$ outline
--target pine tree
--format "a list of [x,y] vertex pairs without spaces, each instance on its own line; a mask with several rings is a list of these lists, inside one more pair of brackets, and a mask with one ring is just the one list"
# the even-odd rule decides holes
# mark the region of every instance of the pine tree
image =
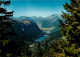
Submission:
[[62,16],[65,21],[64,22],[60,20],[59,19],[60,25],[58,25],[62,28],[60,30],[63,36],[66,36],[66,39],[65,40],[61,39],[63,40],[53,41],[55,42],[51,43],[50,52],[50,56],[53,57],[80,57],[80,35],[79,37],[80,33],[80,0],[70,0],[70,3],[65,3],[64,8],[66,9],[67,13],[64,13],[64,11]]
[[77,43],[75,44],[80,44],[80,0],[70,0],[71,3],[69,4],[70,3],[65,3],[64,8],[66,9],[67,13],[64,13],[64,11],[62,16],[65,21],[66,22],[62,22],[60,19],[60,25],[61,29],[60,30],[64,37],[65,35],[67,38],[67,42],[68,40],[70,44]]
[[[9,29],[12,25],[11,17],[13,16],[13,12],[15,11],[8,12],[5,7],[5,6],[10,5],[10,0],[9,1],[1,0],[0,1],[0,56],[2,57],[11,56],[20,55],[19,47],[20,47],[18,43],[17,42],[13,42],[11,38],[11,37],[16,35],[15,31],[14,33],[13,30],[9,30]],[[4,5],[4,6],[3,7],[3,5]]]
[[42,49],[39,41],[38,43],[35,54],[36,56],[37,57],[42,57],[43,53],[42,54]]
[[31,57],[32,53],[32,52],[28,44],[25,45],[21,47],[21,53],[22,51],[21,55],[23,56],[26,56]]
[[48,42],[46,39],[44,46],[43,47],[44,54],[43,57],[49,56],[49,51],[48,53],[49,49]]

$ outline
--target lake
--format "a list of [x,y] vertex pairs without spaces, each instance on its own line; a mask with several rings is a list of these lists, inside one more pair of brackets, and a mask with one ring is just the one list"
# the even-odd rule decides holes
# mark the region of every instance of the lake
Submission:
[[40,42],[46,38],[47,36],[48,38],[48,35],[44,35],[44,36],[37,39],[38,42]]

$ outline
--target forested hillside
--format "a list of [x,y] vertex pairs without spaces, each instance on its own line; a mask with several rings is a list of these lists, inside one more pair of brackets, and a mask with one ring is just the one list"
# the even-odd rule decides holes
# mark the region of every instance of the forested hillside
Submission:
[[13,22],[12,26],[14,29],[14,30],[17,34],[16,40],[20,40],[18,41],[22,40],[29,41],[34,41],[38,38],[44,35],[45,33],[41,30],[39,28],[37,24],[31,21],[25,20],[27,21],[22,21],[12,20]]
[[[15,11],[8,11],[10,10],[6,8],[11,4],[11,1],[9,0],[10,1],[4,0],[0,0],[0,57],[80,57],[80,0],[70,0],[70,3],[67,3],[67,2],[63,5],[65,10],[66,10],[66,12],[62,12],[62,13],[61,17],[57,15],[56,14],[54,18],[54,15],[52,15],[48,17],[44,18],[42,17],[27,17],[23,16],[26,18],[20,17],[21,18],[17,17],[19,18],[13,18],[14,12]],[[45,39],[38,41],[40,37]],[[45,28],[49,29],[47,30],[45,31]],[[38,20],[33,20],[33,19],[37,19]],[[53,30],[49,30],[50,28]],[[49,32],[47,33],[46,31],[47,31]],[[46,38],[43,37],[47,36],[46,37]],[[23,19],[25,20],[20,20]],[[46,20],[41,20],[44,19]],[[56,28],[54,29],[51,28]],[[41,24],[41,28],[40,26]],[[48,1],[47,2],[48,4]],[[49,33],[50,32],[52,33]]]

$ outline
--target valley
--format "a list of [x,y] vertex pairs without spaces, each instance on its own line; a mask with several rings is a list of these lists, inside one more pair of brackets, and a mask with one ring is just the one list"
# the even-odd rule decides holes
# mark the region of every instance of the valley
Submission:
[[0,0],[0,57],[80,57],[80,0],[13,0]]
[[[18,24],[19,24],[19,26],[21,26],[22,28],[21,28],[21,31],[23,31],[23,32],[21,32],[22,34],[21,35],[23,34],[23,36],[21,36],[19,35],[19,37],[18,38],[20,38],[20,37],[25,37],[26,40],[25,41],[28,41],[28,42],[32,40],[32,43],[28,43],[32,45],[33,43],[42,42],[45,41],[46,39],[48,39],[48,42],[51,42],[51,40],[53,40],[53,39],[57,39],[57,35],[54,35],[55,33],[57,33],[57,31],[59,31],[59,29],[60,27],[58,25],[59,24],[59,19],[63,21],[63,19],[61,18],[61,16],[59,16],[58,14],[54,14],[48,17],[45,17],[45,18],[40,16],[40,17],[36,17],[37,16],[27,17],[27,16],[14,17],[13,20],[17,21]],[[50,37],[51,35],[54,35],[54,37]],[[59,39],[61,36],[58,37]],[[32,35],[34,35],[33,37]],[[51,40],[49,40],[50,38]],[[16,27],[18,28],[17,26]],[[23,25],[23,24],[25,24]],[[36,24],[34,25],[34,24]],[[20,28],[19,28],[20,29]],[[16,30],[17,31],[17,30]],[[23,34],[24,33],[24,34]],[[55,37],[56,37],[56,38]],[[22,38],[23,39],[23,38]]]

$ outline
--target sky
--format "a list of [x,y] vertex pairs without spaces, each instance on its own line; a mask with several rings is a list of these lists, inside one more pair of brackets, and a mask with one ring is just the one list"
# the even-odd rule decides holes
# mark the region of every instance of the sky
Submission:
[[16,17],[23,16],[27,16],[32,17],[30,16],[35,16],[39,17],[40,16],[45,17],[49,16],[53,14],[61,14],[63,10],[64,11],[66,10],[63,8],[63,4],[65,4],[65,2],[69,2],[69,0],[11,0],[11,2],[10,6],[6,6],[6,9],[7,7],[8,11],[12,11],[13,10],[14,11],[14,15],[12,16]]

